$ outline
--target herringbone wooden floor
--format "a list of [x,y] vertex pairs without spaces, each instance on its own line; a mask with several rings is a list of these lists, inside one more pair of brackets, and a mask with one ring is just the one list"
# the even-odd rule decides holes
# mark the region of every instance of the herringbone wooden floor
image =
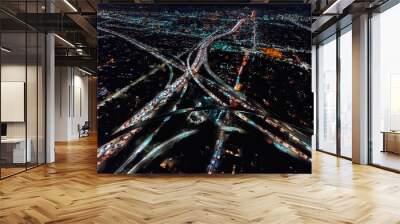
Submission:
[[250,175],[219,177],[198,177],[194,176],[176,177],[138,177],[103,175],[96,175],[96,153],[95,138],[91,137],[81,141],[57,145],[57,163],[40,167],[22,174],[0,181],[0,223],[156,223],[169,223],[173,224],[184,223],[370,223],[377,224],[400,223],[400,175],[367,166],[352,165],[349,161],[316,152],[313,159],[313,175]]

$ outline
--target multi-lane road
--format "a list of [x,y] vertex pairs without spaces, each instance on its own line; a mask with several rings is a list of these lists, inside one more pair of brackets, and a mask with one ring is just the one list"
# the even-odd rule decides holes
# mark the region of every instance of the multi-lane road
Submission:
[[[105,103],[119,97],[139,82],[156,73],[161,67],[166,66],[170,67],[170,75],[174,76],[171,66],[182,72],[173,82],[167,83],[166,87],[114,131],[115,138],[98,148],[98,170],[102,169],[109,158],[117,155],[128,146],[129,142],[133,140],[137,134],[143,131],[145,122],[160,116],[161,110],[167,107],[170,112],[176,111],[180,101],[184,96],[190,80],[194,81],[202,90],[218,104],[223,107],[232,107],[232,101],[251,112],[266,124],[257,124],[250,116],[235,108],[227,113],[223,112],[221,127],[225,127],[233,124],[229,120],[235,117],[261,132],[266,137],[266,141],[272,141],[278,150],[308,163],[311,159],[306,152],[310,150],[310,146],[305,135],[295,127],[275,117],[260,105],[246,97],[240,90],[240,76],[244,68],[249,62],[249,52],[244,54],[242,63],[238,71],[236,84],[233,88],[226,83],[213,72],[208,63],[208,48],[216,41],[239,31],[242,26],[253,24],[253,33],[252,37],[253,45],[252,52],[257,49],[256,36],[256,17],[255,10],[250,16],[239,19],[231,29],[224,31],[218,29],[203,39],[192,49],[175,57],[168,57],[164,55],[157,49],[141,42],[132,37],[102,26],[97,27],[101,31],[116,36],[130,43],[135,47],[148,53],[161,61],[160,66],[141,76],[134,82],[107,97],[104,101],[100,102],[98,107],[103,107]],[[196,134],[198,130],[185,130],[180,134],[174,136],[148,151],[138,163],[130,164],[137,158],[139,153],[143,153],[145,148],[150,147],[150,142],[163,126],[172,116],[166,116],[155,130],[145,138],[145,140],[132,150],[121,166],[114,172],[134,174],[147,165],[155,158],[166,152],[175,142]],[[226,129],[220,128],[215,146],[214,152],[207,170],[210,174],[218,171],[218,161],[224,151],[223,144],[228,135],[225,134]],[[199,74],[202,65],[213,80]],[[228,102],[219,97],[220,93],[227,97]],[[187,53],[186,61],[180,58]],[[231,127],[235,129],[241,129],[237,127]]]

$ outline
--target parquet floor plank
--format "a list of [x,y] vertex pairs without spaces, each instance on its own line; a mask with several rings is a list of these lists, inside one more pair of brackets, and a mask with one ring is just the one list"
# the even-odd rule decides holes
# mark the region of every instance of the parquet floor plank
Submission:
[[247,175],[210,177],[189,175],[180,177],[168,176],[129,176],[100,174],[96,174],[96,140],[94,136],[73,142],[56,144],[56,163],[43,166],[0,181],[0,223],[115,223],[119,224],[128,223],[264,223],[393,223],[400,224],[400,175],[368,166],[355,165],[348,161],[314,151],[312,175]]

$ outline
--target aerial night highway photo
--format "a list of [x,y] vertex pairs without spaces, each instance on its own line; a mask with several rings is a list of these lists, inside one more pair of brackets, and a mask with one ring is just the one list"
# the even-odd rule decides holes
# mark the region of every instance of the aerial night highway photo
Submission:
[[100,4],[98,12],[98,88],[97,92],[98,132],[97,171],[101,173],[130,174],[230,174],[253,173],[311,173],[311,137],[313,133],[313,94],[311,88],[311,14],[310,5],[296,4],[226,4],[222,5],[142,4]]

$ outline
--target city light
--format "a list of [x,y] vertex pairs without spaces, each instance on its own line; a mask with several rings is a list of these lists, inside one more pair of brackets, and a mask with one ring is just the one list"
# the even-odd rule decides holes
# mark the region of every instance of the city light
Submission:
[[[269,9],[234,7],[230,11],[212,7],[199,9],[195,6],[156,8],[145,6],[139,10],[126,6],[122,7],[105,6],[99,10],[98,30],[99,34],[98,97],[98,122],[102,127],[99,132],[99,147],[97,151],[98,172],[121,174],[152,173],[206,173],[211,174],[255,172],[264,173],[278,170],[282,172],[311,172],[312,96],[310,81],[311,77],[310,18],[306,8],[286,10],[284,17],[282,11]],[[276,158],[278,164],[269,158]]]

